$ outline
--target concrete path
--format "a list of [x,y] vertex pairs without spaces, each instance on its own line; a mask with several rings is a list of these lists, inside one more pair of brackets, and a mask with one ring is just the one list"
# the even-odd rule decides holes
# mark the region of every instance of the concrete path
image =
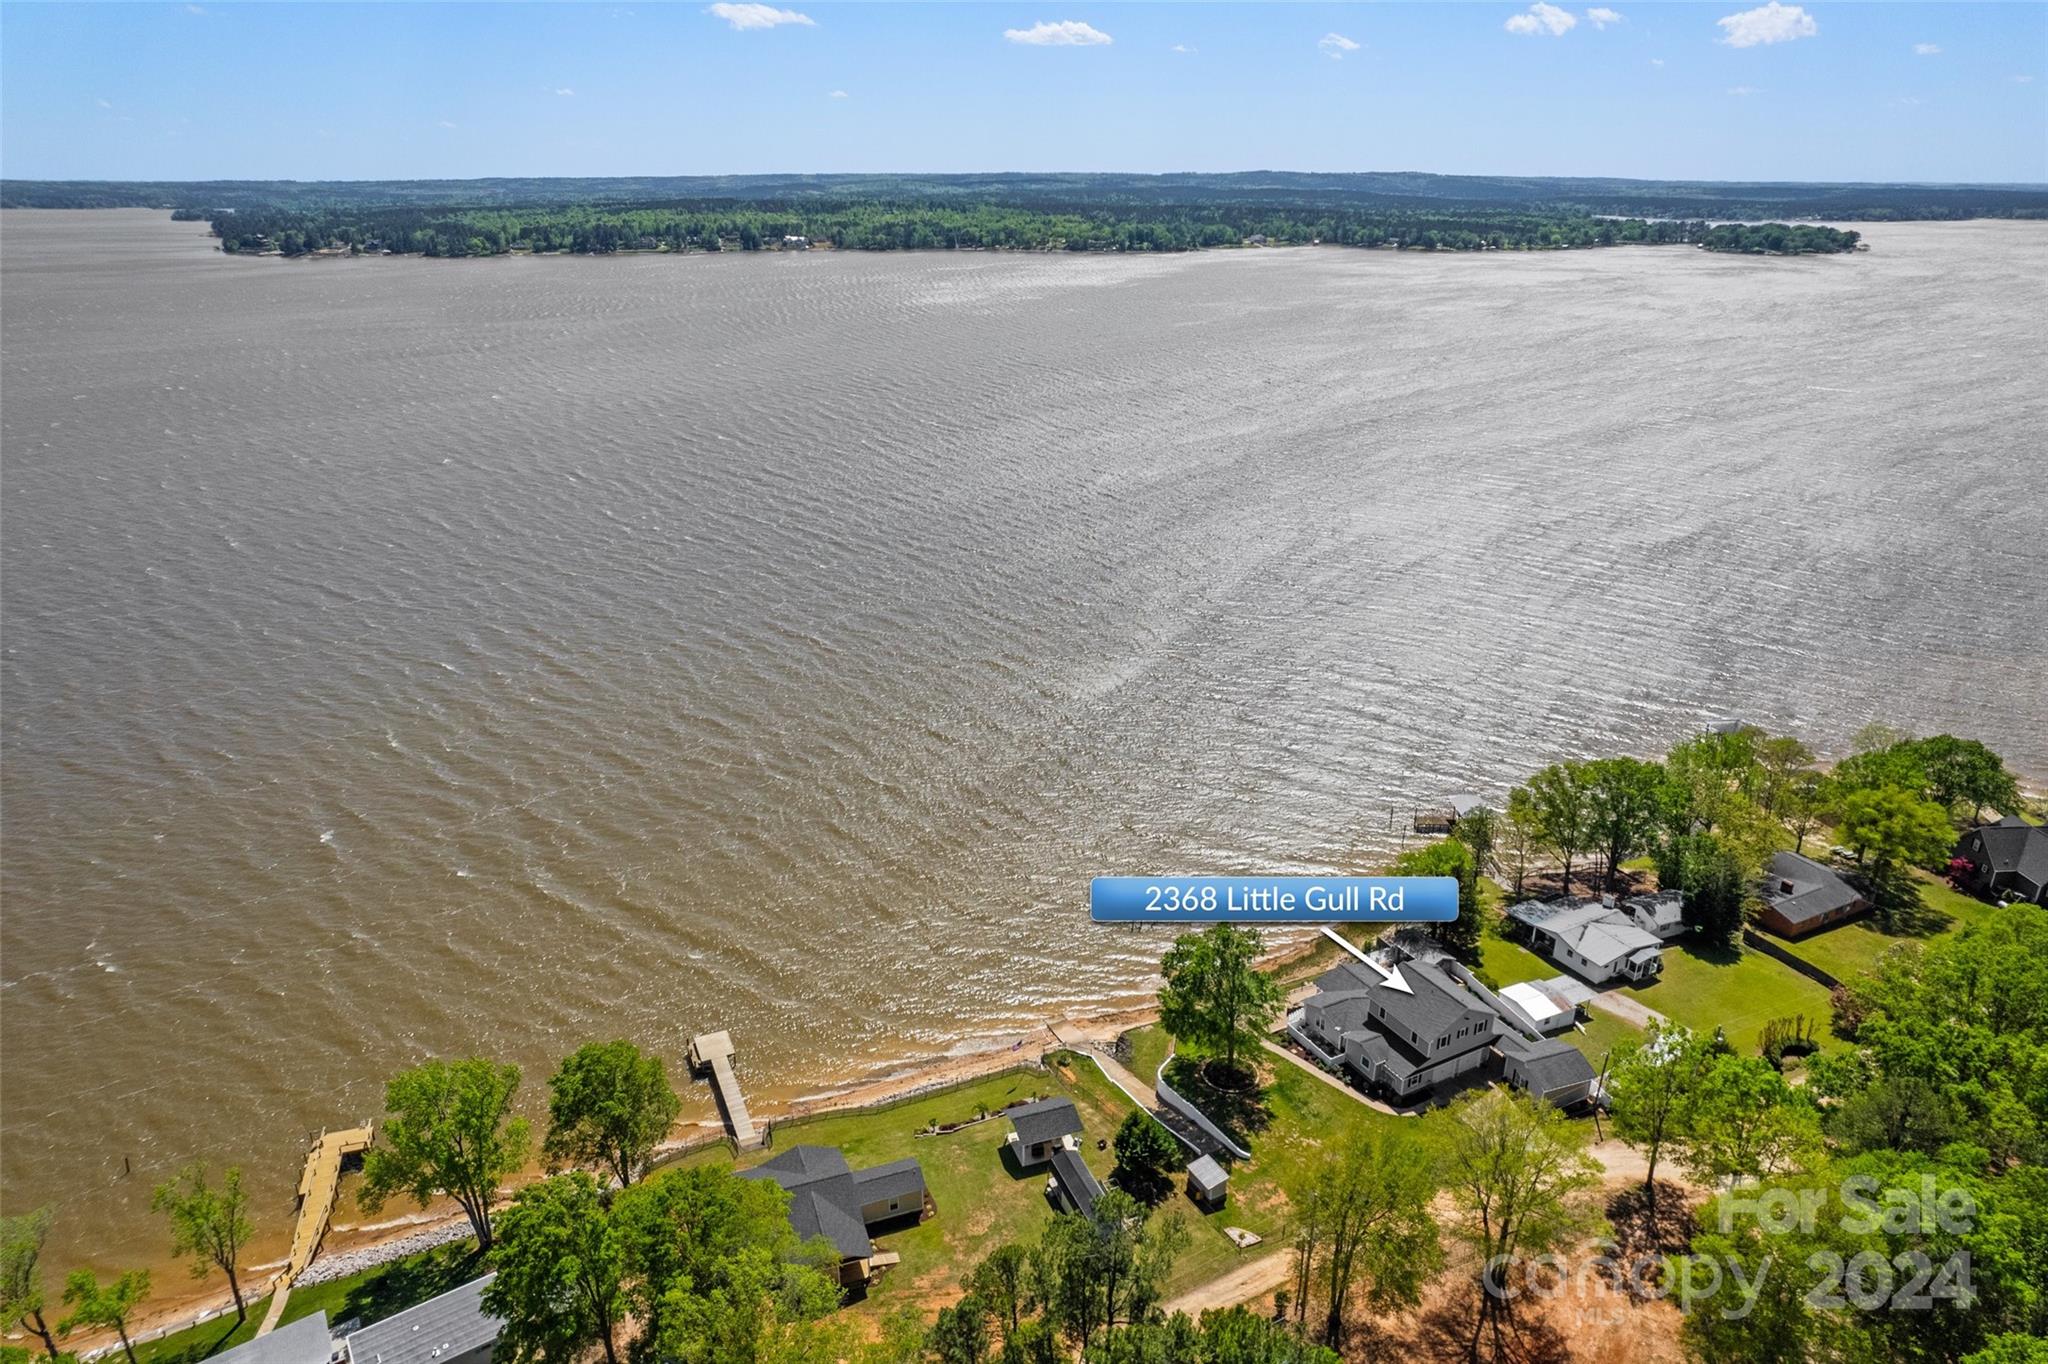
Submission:
[[1416,1116],[1418,1112],[1398,1110],[1383,1102],[1368,1096],[1278,1043],[1267,1040],[1263,1045],[1270,1053],[1291,1063],[1316,1079],[1361,1104],[1389,1116]]
[[1591,1005],[1640,1028],[1646,1028],[1652,1023],[1665,1023],[1669,1020],[1663,1015],[1619,991],[1611,990],[1593,995],[1587,1002]]

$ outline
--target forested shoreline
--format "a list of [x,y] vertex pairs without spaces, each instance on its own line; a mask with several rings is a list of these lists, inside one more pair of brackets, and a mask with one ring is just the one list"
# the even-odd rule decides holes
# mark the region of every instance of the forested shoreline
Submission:
[[1832,253],[1856,249],[1860,234],[1811,221],[2048,217],[2048,191],[2026,186],[1796,185],[1251,172],[1225,175],[862,175],[326,182],[108,182],[0,181],[0,207],[150,207],[211,224],[225,251],[237,254],[383,253],[462,257],[529,251],[599,254],[638,250],[679,253],[817,246],[848,250],[1013,250],[1091,252],[1174,252],[1246,245],[1325,244],[1424,251],[1549,250],[1632,244],[1681,245],[1748,254]]

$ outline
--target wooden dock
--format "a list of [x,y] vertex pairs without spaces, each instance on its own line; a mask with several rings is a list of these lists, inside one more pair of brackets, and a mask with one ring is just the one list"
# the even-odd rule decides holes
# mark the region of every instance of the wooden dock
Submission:
[[720,1107],[733,1140],[742,1150],[765,1144],[765,1134],[757,1130],[752,1120],[732,1066],[734,1047],[728,1031],[719,1031],[694,1037],[689,1046],[689,1063],[694,1071],[709,1072]]
[[298,1215],[288,1262],[272,1282],[270,1306],[257,1334],[266,1335],[278,1325],[293,1281],[311,1264],[327,1229],[337,1197],[345,1158],[368,1149],[372,1138],[371,1126],[321,1133],[309,1150],[298,1187]]

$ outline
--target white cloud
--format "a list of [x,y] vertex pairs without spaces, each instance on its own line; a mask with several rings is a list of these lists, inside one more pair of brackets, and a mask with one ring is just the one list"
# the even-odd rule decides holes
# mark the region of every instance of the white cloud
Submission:
[[1183,44],[1173,44],[1169,50],[1174,53],[1184,55],[1191,55],[1196,53],[1197,49],[1191,46]]
[[1923,42],[1914,44],[1913,51],[1917,56],[1927,56],[1940,55],[1942,51],[1941,47],[1933,43]]
[[100,109],[110,109],[113,107],[111,102],[104,98],[99,98],[95,101]]
[[1068,20],[1056,22],[1041,21],[1029,29],[1008,29],[1003,32],[1006,40],[1015,44],[1044,46],[1085,46],[1108,45],[1113,41],[1111,36],[1084,22]]
[[185,12],[194,15],[204,16],[209,12],[198,4],[187,3],[184,7]]
[[561,97],[572,97],[575,93],[574,89],[570,87],[558,87],[553,90],[554,95]]
[[1924,100],[1918,97],[1902,96],[1890,101],[1893,105],[1901,107],[1918,107],[1924,104]]
[[1598,29],[1604,29],[1607,25],[1625,22],[1625,16],[1612,8],[1596,7],[1586,10],[1585,18]]
[[455,122],[443,119],[439,121],[438,126],[444,129],[454,129],[458,126]]
[[1801,6],[1781,4],[1779,0],[1771,0],[1763,6],[1721,18],[1716,23],[1725,31],[1721,42],[1732,47],[1742,48],[1780,43],[1817,35],[1819,25]]
[[1508,32],[1527,35],[1547,33],[1551,36],[1561,36],[1577,25],[1579,19],[1568,11],[1541,0],[1536,0],[1527,13],[1514,15],[1507,20],[1504,26]]
[[1361,48],[1361,44],[1341,34],[1332,31],[1324,35],[1318,42],[1318,48],[1329,55],[1332,59],[1341,60],[1345,53],[1357,51]]
[[835,89],[830,91],[828,97],[835,100],[843,100],[849,98],[848,92],[843,89]]
[[1664,58],[1652,58],[1648,60],[1651,66],[1660,68],[1666,65]]
[[2031,74],[2016,74],[2011,77],[2012,82],[2019,84],[2027,84],[2032,82],[2034,78]]
[[727,22],[734,30],[741,31],[767,29],[785,25],[814,26],[814,21],[807,15],[791,10],[779,9],[767,4],[749,2],[729,3],[722,0],[709,6],[706,12]]
[[1762,92],[1756,87],[1745,85],[1729,87],[1726,93],[1731,96],[1740,97],[1746,97]]

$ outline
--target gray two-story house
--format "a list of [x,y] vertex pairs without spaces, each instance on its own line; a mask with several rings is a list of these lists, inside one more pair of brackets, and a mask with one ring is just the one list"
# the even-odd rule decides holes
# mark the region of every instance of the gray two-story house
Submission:
[[1298,1029],[1330,1065],[1340,1064],[1362,1083],[1401,1098],[1413,1097],[1494,1062],[1489,1050],[1502,1026],[1499,1016],[1480,999],[1434,964],[1410,960],[1399,967],[1406,990],[1394,988],[1369,966],[1354,962],[1338,965],[1318,980],[1319,992],[1302,1006]]

